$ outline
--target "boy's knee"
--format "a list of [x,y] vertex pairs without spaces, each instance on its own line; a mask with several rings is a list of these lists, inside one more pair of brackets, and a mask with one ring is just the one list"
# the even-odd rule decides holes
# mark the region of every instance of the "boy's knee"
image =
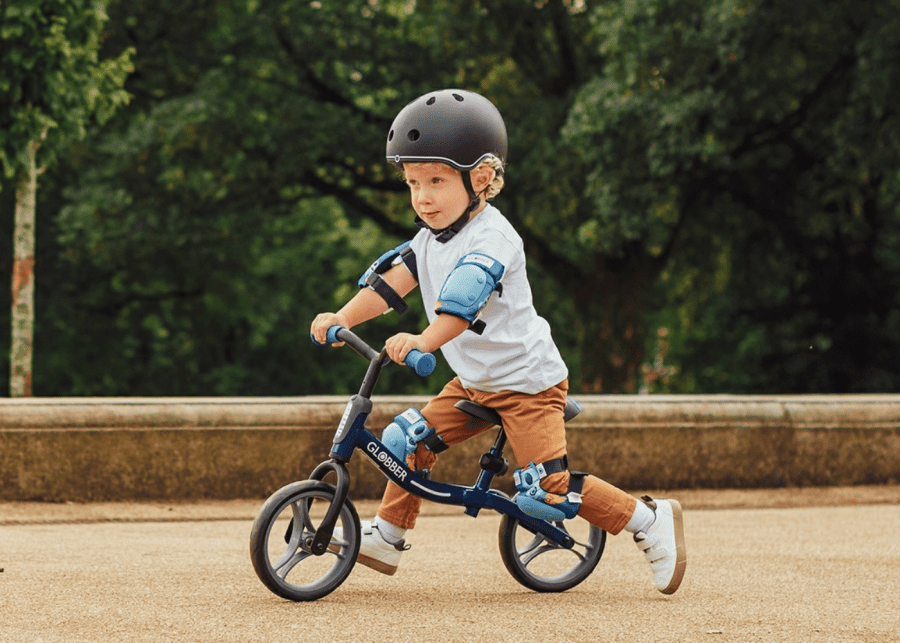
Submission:
[[447,446],[417,409],[412,408],[395,417],[393,422],[383,429],[381,440],[387,450],[400,460],[407,461],[409,456],[415,453],[419,447],[424,447],[436,454],[445,450]]
[[568,470],[549,475],[540,482],[541,488],[548,492],[565,496],[568,491],[570,476]]
[[553,521],[574,518],[580,510],[582,485],[585,474],[580,472],[571,473],[566,469],[567,459],[563,458],[536,465],[532,462],[526,467],[515,472],[514,479],[517,491],[516,502],[524,513],[537,518]]
[[429,449],[423,444],[419,443],[415,451],[407,456],[407,465],[417,471],[425,469],[431,469],[436,462],[437,458],[434,452]]

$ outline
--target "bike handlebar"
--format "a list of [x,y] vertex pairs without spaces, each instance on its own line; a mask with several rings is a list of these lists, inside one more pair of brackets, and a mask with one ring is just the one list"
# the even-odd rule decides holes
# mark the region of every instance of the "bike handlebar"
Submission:
[[[329,328],[326,334],[326,344],[344,342],[370,361],[378,357],[379,353],[351,331],[339,325],[334,325]],[[404,359],[404,363],[415,371],[417,375],[424,377],[430,375],[436,368],[436,358],[432,353],[422,352],[412,349]],[[317,341],[311,333],[310,338],[316,345],[325,346]]]

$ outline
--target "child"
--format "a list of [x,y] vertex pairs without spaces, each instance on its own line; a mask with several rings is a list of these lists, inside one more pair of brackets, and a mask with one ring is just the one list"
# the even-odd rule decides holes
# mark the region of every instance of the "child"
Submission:
[[[403,171],[420,230],[413,240],[383,255],[360,280],[361,291],[337,313],[318,314],[310,329],[317,341],[324,344],[327,329],[335,324],[349,328],[384,313],[390,307],[404,311],[403,297],[419,285],[430,324],[419,334],[399,333],[386,341],[387,355],[400,364],[410,349],[433,353],[438,347],[457,376],[420,412],[412,408],[394,421],[428,426],[407,462],[418,470],[431,469],[439,452],[491,427],[453,407],[458,400],[469,399],[498,411],[517,461],[542,466],[530,479],[517,471],[518,503],[528,515],[578,515],[610,533],[630,532],[649,561],[657,588],[666,595],[678,590],[686,565],[681,506],[674,500],[637,499],[592,475],[569,475],[563,414],[567,398],[567,369],[553,341],[548,323],[536,313],[527,276],[522,240],[502,214],[487,202],[502,189],[508,138],[503,119],[492,103],[478,94],[457,89],[429,93],[408,104],[395,119],[387,140],[386,158]],[[358,561],[388,575],[395,573],[405,544],[405,531],[414,527],[422,500],[389,481],[374,522],[364,522]]]

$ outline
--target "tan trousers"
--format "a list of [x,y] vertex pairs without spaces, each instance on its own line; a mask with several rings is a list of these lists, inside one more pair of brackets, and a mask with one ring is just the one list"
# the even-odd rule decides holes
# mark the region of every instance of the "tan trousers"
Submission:
[[[521,467],[531,462],[537,464],[566,455],[566,439],[563,415],[568,389],[568,380],[535,395],[511,392],[490,393],[464,388],[455,377],[421,412],[449,447],[490,429],[492,425],[476,419],[455,408],[453,404],[462,399],[468,399],[494,409],[501,415],[511,449]],[[589,475],[585,477],[582,492],[583,498],[579,515],[591,523],[612,534],[618,534],[632,517],[637,499],[601,479]],[[402,528],[413,529],[423,500],[389,481],[377,514],[382,519]],[[566,471],[548,476],[540,484],[545,491],[566,495],[570,474]],[[437,457],[421,444],[414,456],[416,469],[432,469]]]

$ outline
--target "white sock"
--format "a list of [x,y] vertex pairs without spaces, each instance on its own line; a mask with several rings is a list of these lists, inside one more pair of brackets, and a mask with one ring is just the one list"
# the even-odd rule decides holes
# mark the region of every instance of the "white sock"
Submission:
[[373,522],[386,541],[391,544],[395,544],[404,538],[407,530],[392,524],[376,516]]
[[648,530],[655,520],[655,514],[653,510],[641,500],[637,500],[636,506],[633,514],[631,518],[624,528],[627,531],[632,533],[645,532]]

